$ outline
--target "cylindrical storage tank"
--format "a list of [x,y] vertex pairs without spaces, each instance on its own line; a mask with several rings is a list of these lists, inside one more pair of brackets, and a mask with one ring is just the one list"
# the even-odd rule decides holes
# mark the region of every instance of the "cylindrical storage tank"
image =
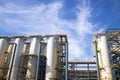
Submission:
[[56,71],[54,67],[55,51],[56,44],[55,40],[55,37],[49,37],[47,44],[47,56],[46,54],[47,60],[46,73],[46,80],[55,79],[56,77]]
[[30,46],[30,51],[29,56],[28,65],[29,69],[27,71],[26,77],[32,79],[30,80],[34,80],[35,79],[36,71],[37,64],[38,54],[40,54],[40,41],[39,37],[32,37],[32,40]]
[[9,42],[8,43],[8,38],[7,37],[3,38],[5,37],[1,38],[0,39],[0,61],[2,59],[2,55],[6,50],[8,46]]
[[47,45],[47,57],[46,55],[47,59],[47,66],[53,67],[54,65],[54,61],[55,49],[56,44],[55,39],[54,37],[50,37],[48,40]]
[[[5,64],[6,66],[6,63],[4,63],[5,59],[4,61],[5,57],[5,53],[7,50],[9,42],[9,39],[6,37],[1,37],[0,40],[0,67],[5,68],[4,65]],[[4,69],[0,69],[0,76],[6,75],[6,70]]]
[[100,41],[101,49],[102,59],[103,67],[102,76],[102,80],[112,80],[112,75],[110,63],[110,58],[108,50],[107,40],[106,35],[102,35],[100,38],[101,43]]
[[10,80],[17,80],[18,69],[20,60],[20,57],[23,51],[24,39],[24,37],[16,37],[15,39],[15,43],[17,46],[16,47],[14,59],[13,64],[11,75]]

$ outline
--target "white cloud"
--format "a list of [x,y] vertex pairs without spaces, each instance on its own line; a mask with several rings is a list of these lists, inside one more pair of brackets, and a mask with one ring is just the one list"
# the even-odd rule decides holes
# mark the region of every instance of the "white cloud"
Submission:
[[[13,32],[13,30],[16,30],[17,33],[21,32],[22,33],[26,33],[45,34],[43,33],[47,34],[60,33],[64,33],[68,35],[69,45],[69,54],[70,58],[69,59],[73,60],[77,59],[78,60],[86,58],[84,57],[89,57],[87,48],[90,47],[91,42],[90,42],[92,38],[88,36],[93,34],[93,30],[94,26],[93,24],[89,22],[89,18],[91,18],[91,9],[89,5],[90,3],[86,1],[83,0],[83,4],[82,6],[78,6],[78,10],[79,9],[76,14],[77,16],[77,17],[76,21],[73,21],[73,22],[61,19],[58,14],[63,5],[62,2],[57,2],[46,4],[48,5],[42,4],[31,7],[21,6],[17,6],[16,4],[12,3],[7,3],[3,6],[5,7],[0,7],[0,16],[3,16],[2,19],[0,19],[6,26],[4,29],[9,32]],[[14,15],[12,18],[6,15],[10,15],[12,14]],[[9,28],[7,27],[8,25],[9,27]],[[71,32],[72,31],[74,32]],[[92,57],[92,54],[91,55]]]

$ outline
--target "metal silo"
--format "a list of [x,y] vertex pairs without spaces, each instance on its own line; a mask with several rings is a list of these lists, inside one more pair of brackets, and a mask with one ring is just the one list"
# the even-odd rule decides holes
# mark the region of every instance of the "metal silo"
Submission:
[[[19,68],[20,57],[23,51],[24,39],[24,37],[16,37],[15,40],[16,48],[14,58],[12,69],[12,71],[10,75],[11,75],[10,78],[10,80],[17,80],[18,66]],[[12,62],[12,61],[11,60],[11,62]]]
[[37,37],[32,37],[32,40],[30,46],[30,50],[28,63],[29,70],[28,68],[26,77],[30,79],[35,79],[36,73],[37,61],[38,55],[40,52],[40,39]]
[[102,76],[103,74],[102,79],[105,80],[112,80],[112,75],[110,62],[110,58],[108,48],[106,35],[105,34],[100,37],[101,43],[100,41],[101,49],[102,59],[103,67]]
[[46,54],[47,60],[46,73],[46,80],[54,80],[56,77],[56,71],[54,67],[55,51],[55,45],[56,47],[55,37],[49,37],[47,44],[47,56]]
[[110,62],[110,58],[109,54],[107,41],[106,34],[104,33],[98,33],[94,36],[96,37],[97,46],[97,50],[98,64],[99,68],[98,66],[99,69],[100,75],[100,80],[112,80],[112,75]]

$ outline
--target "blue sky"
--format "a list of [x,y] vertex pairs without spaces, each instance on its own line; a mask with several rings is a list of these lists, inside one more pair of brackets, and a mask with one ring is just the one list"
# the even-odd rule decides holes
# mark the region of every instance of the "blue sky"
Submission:
[[120,28],[120,0],[0,0],[0,34],[3,35],[8,35],[25,34],[29,35],[30,34],[66,34],[68,35],[69,47],[69,60],[93,60],[92,53],[91,44],[93,37],[94,33],[103,31],[107,29],[108,28]]

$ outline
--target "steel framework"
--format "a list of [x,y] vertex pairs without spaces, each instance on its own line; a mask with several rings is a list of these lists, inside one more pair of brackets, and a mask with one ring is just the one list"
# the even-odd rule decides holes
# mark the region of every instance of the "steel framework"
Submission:
[[68,72],[69,72],[68,76],[68,80],[97,80],[97,73],[96,66],[96,62],[90,61],[76,61],[78,62],[73,61],[72,62],[68,62],[69,66],[68,67]]
[[57,65],[57,72],[58,70],[57,80],[68,80],[68,45],[67,36],[65,35],[59,35],[58,39],[59,39],[57,43],[57,48],[58,46],[57,51],[57,60],[58,58],[57,62],[58,60]]
[[113,76],[113,80],[120,80],[120,29],[109,29],[106,31],[108,46],[110,54],[111,66]]
[[[31,49],[27,48],[26,50],[28,50],[24,53],[21,53],[20,58],[19,65],[17,66],[18,70],[16,74],[17,74],[17,80],[45,80],[46,70],[45,72],[46,68],[46,53],[47,39],[52,36],[56,38],[55,40],[57,43],[56,47],[55,50],[56,48],[55,56],[53,58],[57,59],[55,60],[54,61],[54,67],[56,71],[57,77],[56,76],[55,80],[68,80],[68,44],[67,35],[61,34],[59,35],[39,35],[25,36],[25,38],[24,43],[30,46],[30,42],[33,36],[34,37],[39,37],[40,41],[39,40],[40,47],[40,51],[38,55],[32,54],[28,54],[30,53],[29,50]],[[0,65],[0,73],[3,73],[1,74],[0,75],[0,80],[3,79],[1,80],[6,80],[6,79],[10,80],[11,79],[12,67],[13,69],[14,56],[16,55],[15,51],[16,51],[17,44],[15,42],[14,44],[14,39],[15,41],[16,37],[20,37],[22,36],[17,36],[9,37],[8,35],[8,37],[11,41],[13,45],[13,49],[10,51],[12,51],[10,57],[9,64],[9,66],[7,62],[7,65],[8,65],[6,68],[6,63],[4,66]],[[35,62],[36,73],[35,71],[35,75],[34,77],[28,76],[30,77],[25,76],[28,74],[26,73],[30,73],[29,69],[30,70],[32,71],[32,67],[31,69],[30,64],[28,67],[28,63],[32,61],[34,65]],[[6,60],[6,56],[8,56],[8,55],[6,51],[2,54],[2,60],[0,60],[0,62],[5,62],[7,61],[3,61]],[[7,71],[5,72],[2,71]],[[44,58],[43,56],[44,54]],[[33,59],[35,60],[32,60]]]

